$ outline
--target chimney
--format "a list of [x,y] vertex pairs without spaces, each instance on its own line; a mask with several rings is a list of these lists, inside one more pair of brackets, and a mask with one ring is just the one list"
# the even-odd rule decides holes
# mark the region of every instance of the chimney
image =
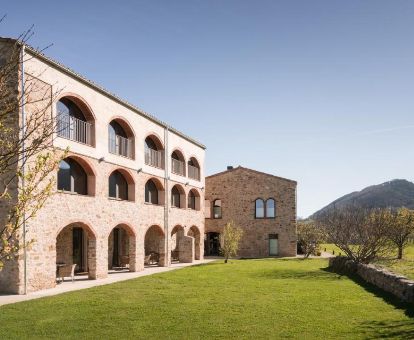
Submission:
[[227,166],[227,170],[230,171],[228,170],[233,170],[233,166]]

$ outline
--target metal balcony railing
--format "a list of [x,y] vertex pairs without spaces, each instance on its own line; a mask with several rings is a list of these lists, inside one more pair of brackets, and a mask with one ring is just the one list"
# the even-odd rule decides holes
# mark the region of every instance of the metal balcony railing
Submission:
[[57,121],[57,135],[60,137],[79,142],[88,145],[92,145],[92,124],[87,122],[65,114],[59,114]]
[[155,150],[150,148],[146,148],[145,151],[145,164],[155,167],[159,168],[164,169],[164,152],[162,151]]
[[182,161],[172,158],[171,159],[171,169],[172,173],[177,174],[183,176],[185,176],[185,163]]
[[114,154],[123,156],[129,158],[133,158],[133,144],[132,146],[133,140],[117,135],[113,135],[109,137],[109,152]]
[[200,169],[191,165],[188,165],[188,177],[196,180],[200,180]]

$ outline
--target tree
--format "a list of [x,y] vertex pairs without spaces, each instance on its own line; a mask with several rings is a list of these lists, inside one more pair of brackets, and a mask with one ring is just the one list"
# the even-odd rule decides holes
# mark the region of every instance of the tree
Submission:
[[390,241],[397,247],[398,251],[398,259],[403,259],[403,251],[409,242],[410,238],[414,236],[414,211],[404,208],[398,209],[388,210],[388,227],[387,234]]
[[52,106],[58,93],[52,91],[51,85],[44,83],[38,79],[38,75],[29,74],[23,71],[23,64],[31,60],[31,54],[22,52],[33,33],[31,29],[22,34],[18,39],[0,39],[0,46],[0,210],[0,216],[4,217],[0,222],[0,271],[6,261],[18,256],[20,251],[35,240],[25,240],[25,226],[28,221],[33,218],[53,192],[55,178],[54,173],[61,158],[66,153],[53,148],[53,138],[56,127],[52,112]]
[[224,228],[222,239],[221,252],[225,259],[225,263],[227,263],[229,258],[237,255],[238,250],[240,241],[243,234],[243,230],[235,225],[233,221],[228,222]]
[[299,245],[305,256],[307,259],[310,255],[315,254],[319,247],[319,245],[323,237],[323,233],[313,220],[309,220],[307,221],[297,221],[297,229],[298,241]]
[[318,224],[324,232],[327,239],[341,249],[349,258],[358,263],[369,263],[390,249],[390,243],[387,236],[388,222],[388,215],[386,209],[367,209],[359,207],[349,206],[348,207],[337,209],[332,209],[318,216]]

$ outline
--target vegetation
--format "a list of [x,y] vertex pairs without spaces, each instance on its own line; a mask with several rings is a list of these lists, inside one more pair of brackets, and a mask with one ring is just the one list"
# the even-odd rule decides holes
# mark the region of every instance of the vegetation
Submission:
[[303,253],[306,259],[311,255],[316,255],[319,251],[319,245],[322,239],[323,239],[323,235],[320,229],[315,223],[315,222],[311,220],[305,221],[297,221],[297,228],[298,242],[300,249]]
[[414,331],[414,324],[407,308],[370,287],[326,270],[327,263],[326,259],[312,259],[308,261],[267,259],[263,260],[236,260],[228,264],[220,262],[199,266],[51,297],[0,307],[0,339],[49,338],[64,339],[97,338],[197,339],[201,338],[224,339],[254,338],[259,339],[290,338],[322,339],[357,338],[410,338]]
[[223,239],[221,247],[221,252],[225,259],[224,263],[227,263],[229,258],[237,255],[238,250],[240,241],[243,234],[243,230],[237,226],[235,224],[232,220],[225,225],[223,232]]
[[398,259],[402,259],[404,249],[408,244],[411,239],[414,238],[414,211],[404,208],[393,210],[388,210],[388,223],[387,235],[389,240],[397,247],[398,251]]

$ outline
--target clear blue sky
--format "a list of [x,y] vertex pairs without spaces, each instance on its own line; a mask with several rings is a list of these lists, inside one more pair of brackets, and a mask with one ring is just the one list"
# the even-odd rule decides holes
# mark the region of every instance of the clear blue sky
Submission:
[[207,173],[211,174],[225,169],[227,165],[240,165],[298,180],[298,214],[305,217],[343,194],[396,178],[414,179],[414,1],[381,0],[353,1],[332,0],[320,1],[81,1],[40,1],[3,1],[0,10],[8,15],[0,30],[1,36],[15,36],[34,23],[36,33],[31,42],[35,46],[43,47],[53,42],[47,54],[207,145]]

